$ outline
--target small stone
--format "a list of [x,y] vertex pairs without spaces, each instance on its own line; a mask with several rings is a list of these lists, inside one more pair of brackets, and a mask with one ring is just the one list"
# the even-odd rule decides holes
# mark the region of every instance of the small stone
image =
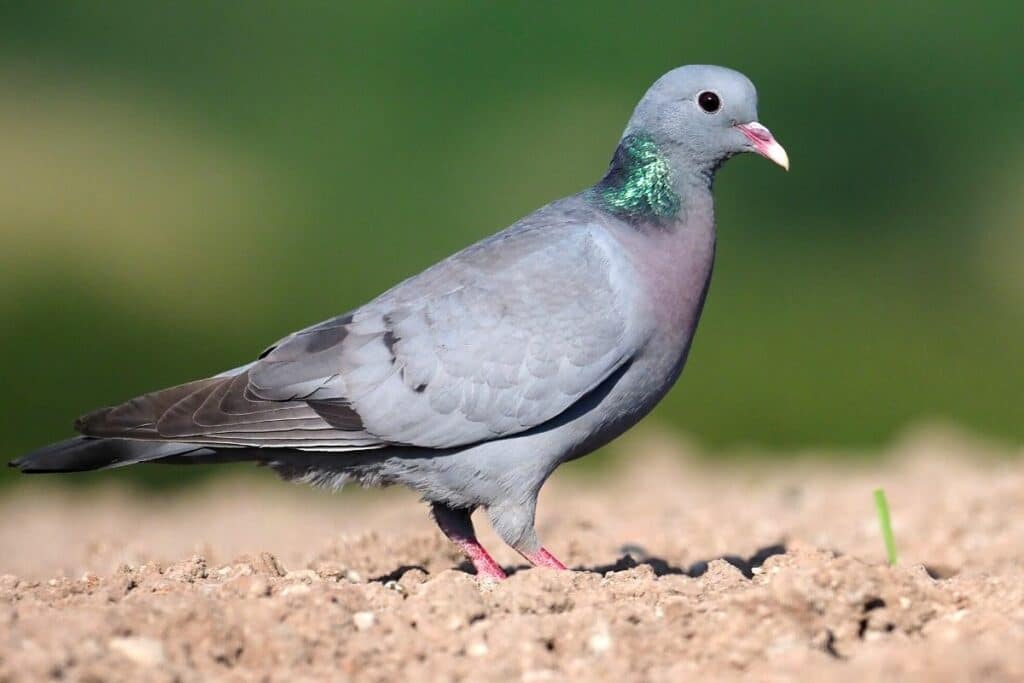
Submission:
[[120,637],[111,639],[108,644],[109,648],[140,666],[153,667],[163,664],[166,659],[163,644],[158,640],[146,637]]
[[597,654],[603,653],[610,649],[612,644],[612,639],[610,635],[607,631],[602,630],[593,634],[588,641],[588,645],[591,651]]
[[347,570],[342,566],[333,562],[326,562],[318,565],[316,569],[317,575],[324,580],[337,582],[344,578]]
[[427,581],[429,576],[425,571],[418,568],[413,568],[403,573],[398,582],[404,593],[408,593],[412,589],[421,585]]
[[275,556],[268,552],[262,552],[252,563],[254,570],[262,574],[281,577],[285,576],[285,571]]
[[360,611],[362,612],[357,612],[352,615],[352,621],[357,630],[361,631],[365,631],[373,627],[376,622],[376,617],[374,613],[370,611]]
[[466,651],[468,656],[475,657],[482,657],[488,654],[489,650],[487,644],[482,641],[475,641],[468,646]]
[[184,583],[194,583],[208,576],[208,569],[206,561],[203,557],[197,554],[182,562],[177,563],[171,566],[164,572],[164,576],[168,579]]
[[312,590],[309,585],[302,583],[297,583],[286,586],[280,593],[281,596],[286,597],[299,596],[309,594]]

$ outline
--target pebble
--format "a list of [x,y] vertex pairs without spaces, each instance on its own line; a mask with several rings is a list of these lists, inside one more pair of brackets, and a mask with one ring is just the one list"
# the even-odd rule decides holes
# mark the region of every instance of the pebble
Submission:
[[285,597],[305,595],[311,592],[310,586],[304,583],[296,583],[285,587],[281,592],[280,595]]
[[602,630],[593,634],[588,641],[588,645],[591,651],[596,654],[600,654],[610,649],[612,644],[612,638],[608,632]]
[[362,612],[357,612],[352,615],[352,621],[357,630],[361,631],[365,631],[373,627],[376,622],[376,617],[374,613],[370,611],[360,611]]
[[110,650],[117,652],[138,665],[142,666],[153,667],[163,664],[166,658],[162,642],[152,638],[138,636],[136,637],[124,637],[112,638],[108,644]]

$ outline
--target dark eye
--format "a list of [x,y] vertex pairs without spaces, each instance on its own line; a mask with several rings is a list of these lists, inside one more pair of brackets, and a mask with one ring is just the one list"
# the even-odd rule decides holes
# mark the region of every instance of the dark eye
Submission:
[[698,96],[698,104],[706,113],[715,113],[720,109],[721,103],[719,96],[715,93],[710,91],[703,91]]

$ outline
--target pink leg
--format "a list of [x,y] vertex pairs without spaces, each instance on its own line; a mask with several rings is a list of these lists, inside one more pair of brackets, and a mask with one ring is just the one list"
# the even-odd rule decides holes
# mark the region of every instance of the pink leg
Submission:
[[534,565],[540,567],[544,567],[562,570],[568,569],[563,563],[542,546],[539,550],[531,554],[524,554],[525,558]]
[[448,538],[459,547],[471,562],[476,570],[478,577],[490,581],[499,581],[507,578],[505,573],[478,541],[475,536],[471,518],[471,510],[465,509],[455,509],[436,502],[432,507],[432,514],[439,527]]
[[506,574],[480,543],[474,539],[453,539],[454,541],[473,564],[478,576],[486,580],[495,581],[500,581],[507,578]]

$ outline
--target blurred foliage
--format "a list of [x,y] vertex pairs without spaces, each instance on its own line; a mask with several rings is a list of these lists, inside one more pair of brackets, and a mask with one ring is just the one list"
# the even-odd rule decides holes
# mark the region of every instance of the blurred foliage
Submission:
[[[1022,438],[1024,287],[1021,280],[1024,159],[1024,90],[1020,3],[907,2],[878,8],[848,3],[525,3],[111,2],[20,2],[0,7],[0,267],[3,373],[1,454],[5,457],[70,434],[70,419],[85,410],[246,362],[281,334],[350,308],[451,252],[600,177],[633,104],[658,74],[685,62],[721,63],[742,70],[759,85],[761,117],[787,147],[794,167],[788,175],[755,157],[732,161],[718,181],[719,255],[708,305],[686,373],[655,416],[717,448],[753,443],[779,448],[814,444],[871,445],[918,419],[942,417],[1002,439]],[[142,477],[187,476],[180,469],[136,468]]]

